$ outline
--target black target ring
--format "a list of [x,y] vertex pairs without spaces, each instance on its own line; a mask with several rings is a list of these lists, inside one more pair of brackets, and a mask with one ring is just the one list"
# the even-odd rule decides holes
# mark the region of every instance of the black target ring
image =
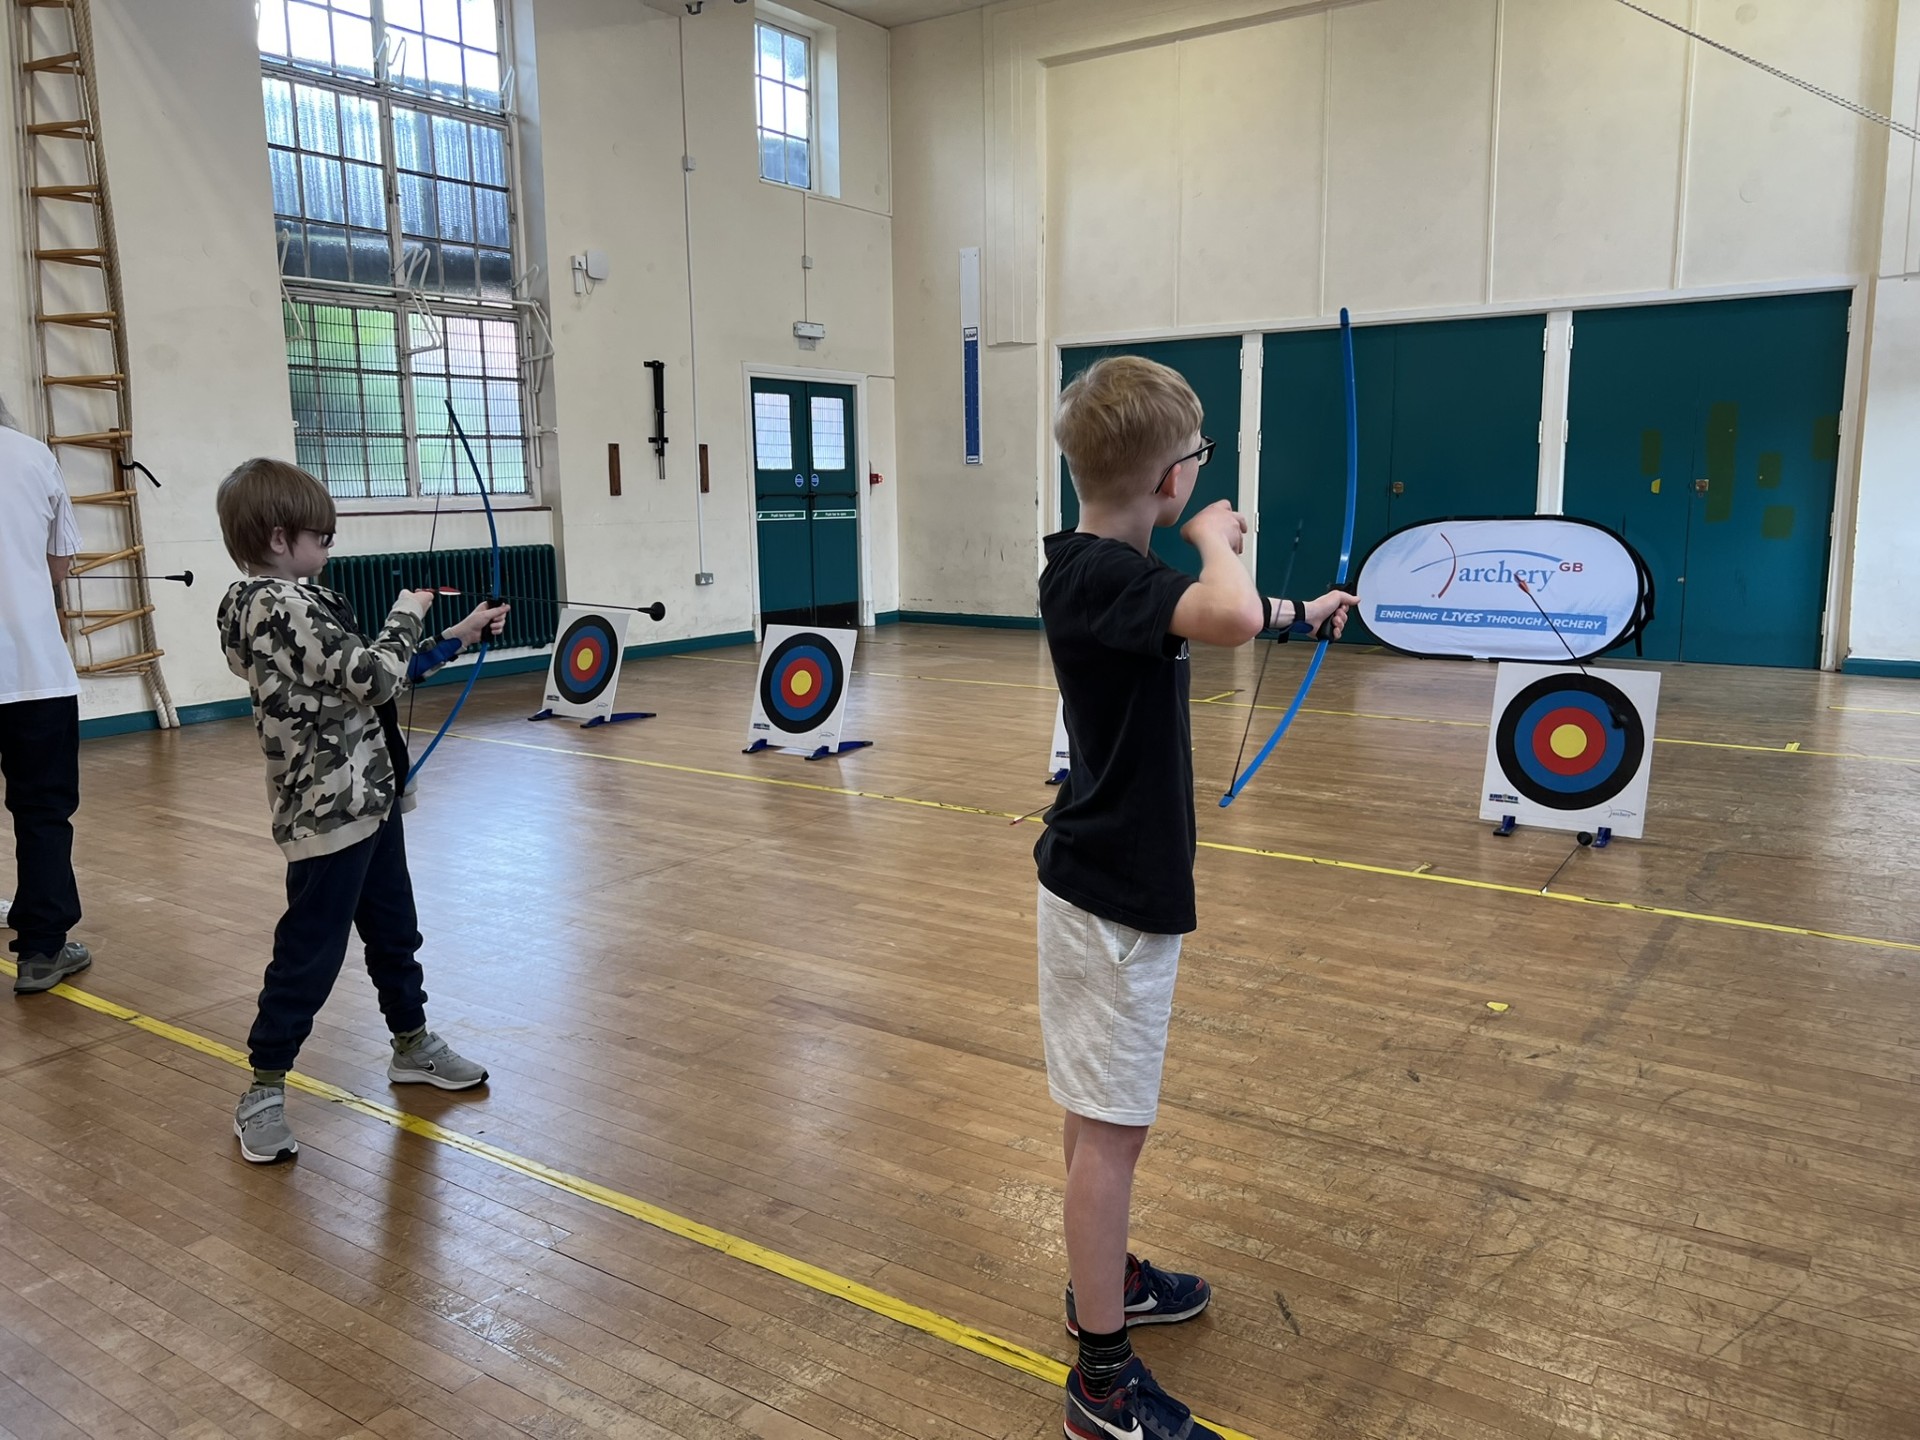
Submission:
[[774,649],[760,671],[759,694],[762,711],[774,726],[787,734],[803,734],[815,730],[839,705],[845,686],[845,668],[838,649],[829,638],[816,632],[802,631],[786,637]]
[[1645,728],[1636,708],[1618,687],[1588,674],[1547,676],[1522,688],[1505,706],[1495,725],[1495,753],[1502,771],[1525,798],[1550,810],[1579,811],[1606,803],[1626,788],[1640,772],[1646,746]]
[[559,700],[580,707],[590,704],[608,688],[617,672],[620,659],[620,646],[612,626],[602,615],[588,614],[576,618],[566,629],[556,646],[553,665],[554,688]]

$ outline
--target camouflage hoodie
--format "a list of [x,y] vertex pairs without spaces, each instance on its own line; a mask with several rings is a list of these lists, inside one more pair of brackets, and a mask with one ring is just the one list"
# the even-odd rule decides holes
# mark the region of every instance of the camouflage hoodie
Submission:
[[[320,587],[274,577],[255,577],[232,584],[221,603],[218,618],[228,668],[249,683],[256,725],[267,760],[267,778],[274,838],[290,861],[339,852],[372,835],[393,808],[402,786],[377,710],[405,690],[409,663],[422,638],[424,612],[409,596],[399,599],[377,636],[368,642],[340,621],[352,612],[343,598]],[[412,797],[404,796],[399,808],[411,809]]]

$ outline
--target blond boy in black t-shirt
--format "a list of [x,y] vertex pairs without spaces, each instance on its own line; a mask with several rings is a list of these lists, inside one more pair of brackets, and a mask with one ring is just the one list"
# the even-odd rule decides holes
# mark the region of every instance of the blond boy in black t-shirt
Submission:
[[1146,1434],[1219,1439],[1159,1386],[1131,1350],[1128,1327],[1185,1320],[1204,1310],[1212,1295],[1203,1278],[1161,1270],[1126,1250],[1133,1169],[1155,1118],[1182,937],[1194,928],[1195,831],[1189,712],[1188,641],[1239,646],[1271,624],[1342,627],[1354,596],[1336,590],[1309,603],[1263,600],[1239,557],[1247,525],[1224,499],[1199,511],[1180,531],[1203,559],[1198,579],[1168,567],[1149,552],[1152,531],[1177,522],[1214,447],[1201,433],[1202,406],[1180,373],[1142,358],[1122,356],[1098,362],[1063,392],[1054,428],[1081,503],[1078,529],[1049,536],[1039,598],[1071,743],[1072,765],[1037,846],[1040,1007],[1050,1093],[1065,1110],[1067,1326],[1080,1342],[1078,1362],[1068,1376],[1064,1428],[1069,1440],[1136,1440]]

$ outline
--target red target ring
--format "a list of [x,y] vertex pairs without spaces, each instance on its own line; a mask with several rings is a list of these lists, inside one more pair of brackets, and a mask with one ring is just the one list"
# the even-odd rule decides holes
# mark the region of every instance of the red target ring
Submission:
[[1564,705],[1540,717],[1533,734],[1534,758],[1547,770],[1557,775],[1572,776],[1583,774],[1600,763],[1607,751],[1607,737],[1598,718],[1585,708]]

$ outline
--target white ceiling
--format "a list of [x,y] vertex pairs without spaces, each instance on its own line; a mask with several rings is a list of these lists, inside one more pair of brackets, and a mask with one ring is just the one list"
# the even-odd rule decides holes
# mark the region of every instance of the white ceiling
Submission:
[[899,26],[957,13],[985,8],[996,0],[825,0],[835,8],[859,18],[887,27]]

